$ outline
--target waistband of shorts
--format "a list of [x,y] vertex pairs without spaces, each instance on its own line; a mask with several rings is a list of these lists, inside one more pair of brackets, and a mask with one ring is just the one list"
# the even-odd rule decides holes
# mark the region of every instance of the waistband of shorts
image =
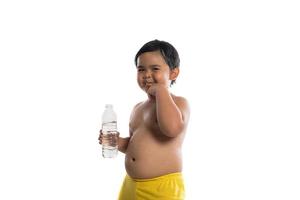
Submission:
[[134,181],[138,182],[142,182],[160,180],[172,178],[182,178],[182,172],[174,172],[176,173],[172,173],[156,177],[147,179],[139,179],[133,178],[128,175],[126,176],[128,177]]

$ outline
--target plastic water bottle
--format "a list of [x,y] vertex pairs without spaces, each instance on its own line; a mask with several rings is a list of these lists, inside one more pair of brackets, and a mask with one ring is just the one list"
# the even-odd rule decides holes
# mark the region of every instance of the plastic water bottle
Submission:
[[105,158],[113,158],[117,156],[118,152],[118,138],[119,134],[117,130],[117,116],[113,109],[113,106],[110,104],[106,104],[105,109],[102,116],[102,131],[103,135],[102,146],[102,156]]

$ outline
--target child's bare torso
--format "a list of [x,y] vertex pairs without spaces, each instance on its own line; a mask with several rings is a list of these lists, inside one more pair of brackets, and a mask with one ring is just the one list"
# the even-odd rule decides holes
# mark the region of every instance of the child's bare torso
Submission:
[[129,126],[131,137],[126,152],[125,165],[128,175],[134,178],[151,178],[171,173],[182,171],[182,165],[181,148],[185,132],[173,138],[165,136],[160,130],[157,122],[155,101],[146,101],[146,102],[138,104],[132,113]]

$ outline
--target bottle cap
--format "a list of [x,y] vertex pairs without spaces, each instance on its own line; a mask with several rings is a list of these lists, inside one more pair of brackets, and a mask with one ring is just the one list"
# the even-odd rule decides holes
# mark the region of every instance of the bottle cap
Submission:
[[107,104],[106,103],[105,108],[113,108],[113,105],[111,104]]

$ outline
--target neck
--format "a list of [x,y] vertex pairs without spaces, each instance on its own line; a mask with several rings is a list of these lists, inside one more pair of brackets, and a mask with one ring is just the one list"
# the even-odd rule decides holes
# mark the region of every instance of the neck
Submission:
[[156,97],[151,95],[148,95],[148,100],[151,101],[155,101],[156,99]]

